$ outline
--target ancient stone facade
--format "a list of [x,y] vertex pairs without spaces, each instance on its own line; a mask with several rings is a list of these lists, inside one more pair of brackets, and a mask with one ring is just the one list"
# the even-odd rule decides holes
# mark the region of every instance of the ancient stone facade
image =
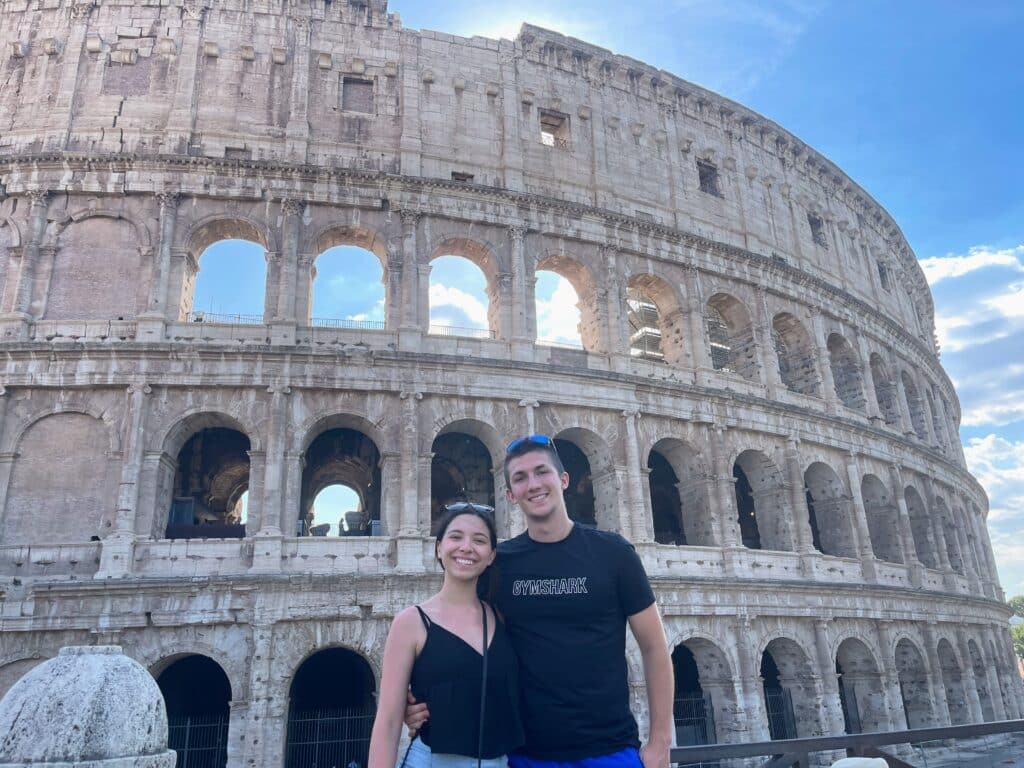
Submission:
[[[62,646],[114,642],[158,676],[170,709],[173,748],[176,716],[202,715],[181,691],[198,680],[226,720],[226,762],[232,766],[302,765],[303,723],[342,715],[364,728],[390,616],[437,587],[429,523],[438,506],[454,496],[494,499],[503,535],[522,530],[521,516],[504,501],[503,445],[523,432],[555,435],[572,474],[570,506],[576,520],[619,532],[635,543],[655,583],[676,665],[680,740],[739,740],[1021,717],[1023,703],[985,521],[987,497],[963,464],[957,396],[938,359],[930,294],[914,257],[893,219],[838,168],[780,127],[744,107],[640,62],[528,25],[513,42],[407,30],[381,0],[0,1],[0,575],[2,590],[0,692]],[[318,255],[337,244],[357,245],[380,258],[386,309],[383,325],[314,322],[310,299]],[[192,311],[200,257],[209,245],[229,237],[255,241],[266,251],[264,316],[225,322]],[[428,286],[432,260],[445,254],[468,258],[487,276],[489,331],[471,336],[431,333]],[[581,350],[537,344],[536,271],[559,272],[579,294]],[[362,499],[343,536],[308,536],[312,498],[331,481],[355,487]],[[629,650],[633,679],[642,680],[636,648]]]

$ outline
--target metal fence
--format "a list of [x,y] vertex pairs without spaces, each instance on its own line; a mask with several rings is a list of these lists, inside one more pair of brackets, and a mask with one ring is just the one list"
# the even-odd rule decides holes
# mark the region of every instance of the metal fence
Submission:
[[264,315],[232,314],[216,313],[201,311],[192,311],[187,314],[186,318],[186,322],[193,323],[204,323],[238,325],[261,325],[265,324]]
[[353,329],[372,330],[385,330],[385,321],[343,319],[335,318],[312,318],[311,323],[312,327]]
[[496,334],[493,330],[482,328],[474,328],[431,324],[427,332],[431,335],[454,337],[463,337],[483,339],[492,339],[496,338]]
[[177,752],[176,768],[224,768],[227,761],[227,746],[229,717],[227,713],[210,715],[184,715],[168,713],[168,746]]
[[[712,744],[716,742],[716,735],[712,702],[710,696],[700,692],[687,691],[677,693],[674,703],[673,709],[677,746]],[[680,768],[719,768],[719,762],[698,762],[681,764]]]
[[781,688],[765,688],[764,692],[766,705],[768,723],[770,736],[774,740],[793,739],[797,737],[797,733],[791,695],[789,690]]
[[375,712],[372,708],[358,708],[303,710],[292,712],[289,716],[285,768],[347,768],[352,765],[361,768],[367,765],[370,738]]

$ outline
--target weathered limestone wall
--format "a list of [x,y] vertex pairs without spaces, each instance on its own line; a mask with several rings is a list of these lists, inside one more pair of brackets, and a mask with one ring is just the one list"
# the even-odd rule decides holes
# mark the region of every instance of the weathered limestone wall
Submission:
[[[458,495],[494,498],[503,536],[522,530],[521,515],[504,501],[503,446],[522,433],[551,433],[579,456],[572,501],[597,524],[634,541],[654,581],[673,648],[684,645],[694,657],[723,742],[768,735],[760,663],[768,652],[800,710],[800,735],[843,731],[840,691],[857,699],[866,729],[1020,716],[1024,698],[1005,630],[1007,615],[985,526],[988,499],[966,468],[958,437],[959,402],[934,345],[932,304],[920,269],[891,218],[837,168],[770,121],[669,74],[535,27],[502,42],[406,30],[382,3],[42,3],[0,0],[0,678],[0,691],[64,644],[117,643],[158,676],[183,658],[212,659],[230,683],[227,763],[233,767],[283,764],[294,681],[306,662],[333,648],[349,648],[376,677],[389,618],[437,587],[429,527],[438,505]],[[310,300],[318,256],[335,245],[359,245],[381,260],[385,306],[384,326],[319,322]],[[210,245],[232,237],[264,248],[267,274],[261,315],[231,320],[192,312],[200,258]],[[484,271],[489,299],[487,331],[462,336],[436,332],[428,315],[432,260],[461,255]],[[534,289],[540,269],[561,274],[579,295],[581,350],[538,344]],[[358,485],[370,524],[357,535],[304,536],[311,495],[329,481]],[[246,491],[248,518],[193,522],[192,508],[230,510]]]

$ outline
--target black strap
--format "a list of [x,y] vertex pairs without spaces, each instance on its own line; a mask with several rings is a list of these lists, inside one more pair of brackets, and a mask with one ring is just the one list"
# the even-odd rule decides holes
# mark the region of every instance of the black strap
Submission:
[[431,625],[431,621],[427,615],[422,609],[419,605],[414,605],[419,614],[422,622],[425,628],[429,631]]
[[482,658],[482,678],[480,700],[480,714],[478,736],[478,768],[481,768],[482,754],[484,734],[484,721],[486,697],[487,671],[488,645],[488,631],[487,612],[485,604],[481,600],[483,635]]

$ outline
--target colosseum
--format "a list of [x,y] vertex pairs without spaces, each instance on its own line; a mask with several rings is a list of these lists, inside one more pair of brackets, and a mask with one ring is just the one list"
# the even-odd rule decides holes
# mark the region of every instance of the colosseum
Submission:
[[[153,672],[168,702],[173,746],[195,766],[363,766],[384,637],[394,612],[436,589],[430,522],[443,503],[460,497],[494,504],[503,536],[523,530],[521,514],[504,500],[503,446],[524,432],[554,435],[572,480],[566,501],[577,522],[619,532],[634,543],[653,579],[676,671],[678,743],[732,742],[1021,718],[1024,703],[986,525],[987,495],[964,466],[957,395],[939,360],[929,286],[896,222],[843,171],[781,127],[739,104],[633,59],[527,24],[513,41],[405,29],[383,0],[0,0],[0,692],[64,645],[115,643]],[[318,256],[339,245],[358,247],[380,262],[384,322],[318,318],[311,300]],[[205,250],[223,240],[249,240],[266,256],[262,316],[228,318],[195,310]],[[486,276],[489,327],[482,332],[430,325],[430,271],[440,256],[465,258]],[[537,273],[556,272],[579,297],[579,348],[537,339]],[[325,487],[348,486],[360,500],[336,529],[316,523],[314,500]],[[640,653],[629,647],[633,692],[643,728]]]

